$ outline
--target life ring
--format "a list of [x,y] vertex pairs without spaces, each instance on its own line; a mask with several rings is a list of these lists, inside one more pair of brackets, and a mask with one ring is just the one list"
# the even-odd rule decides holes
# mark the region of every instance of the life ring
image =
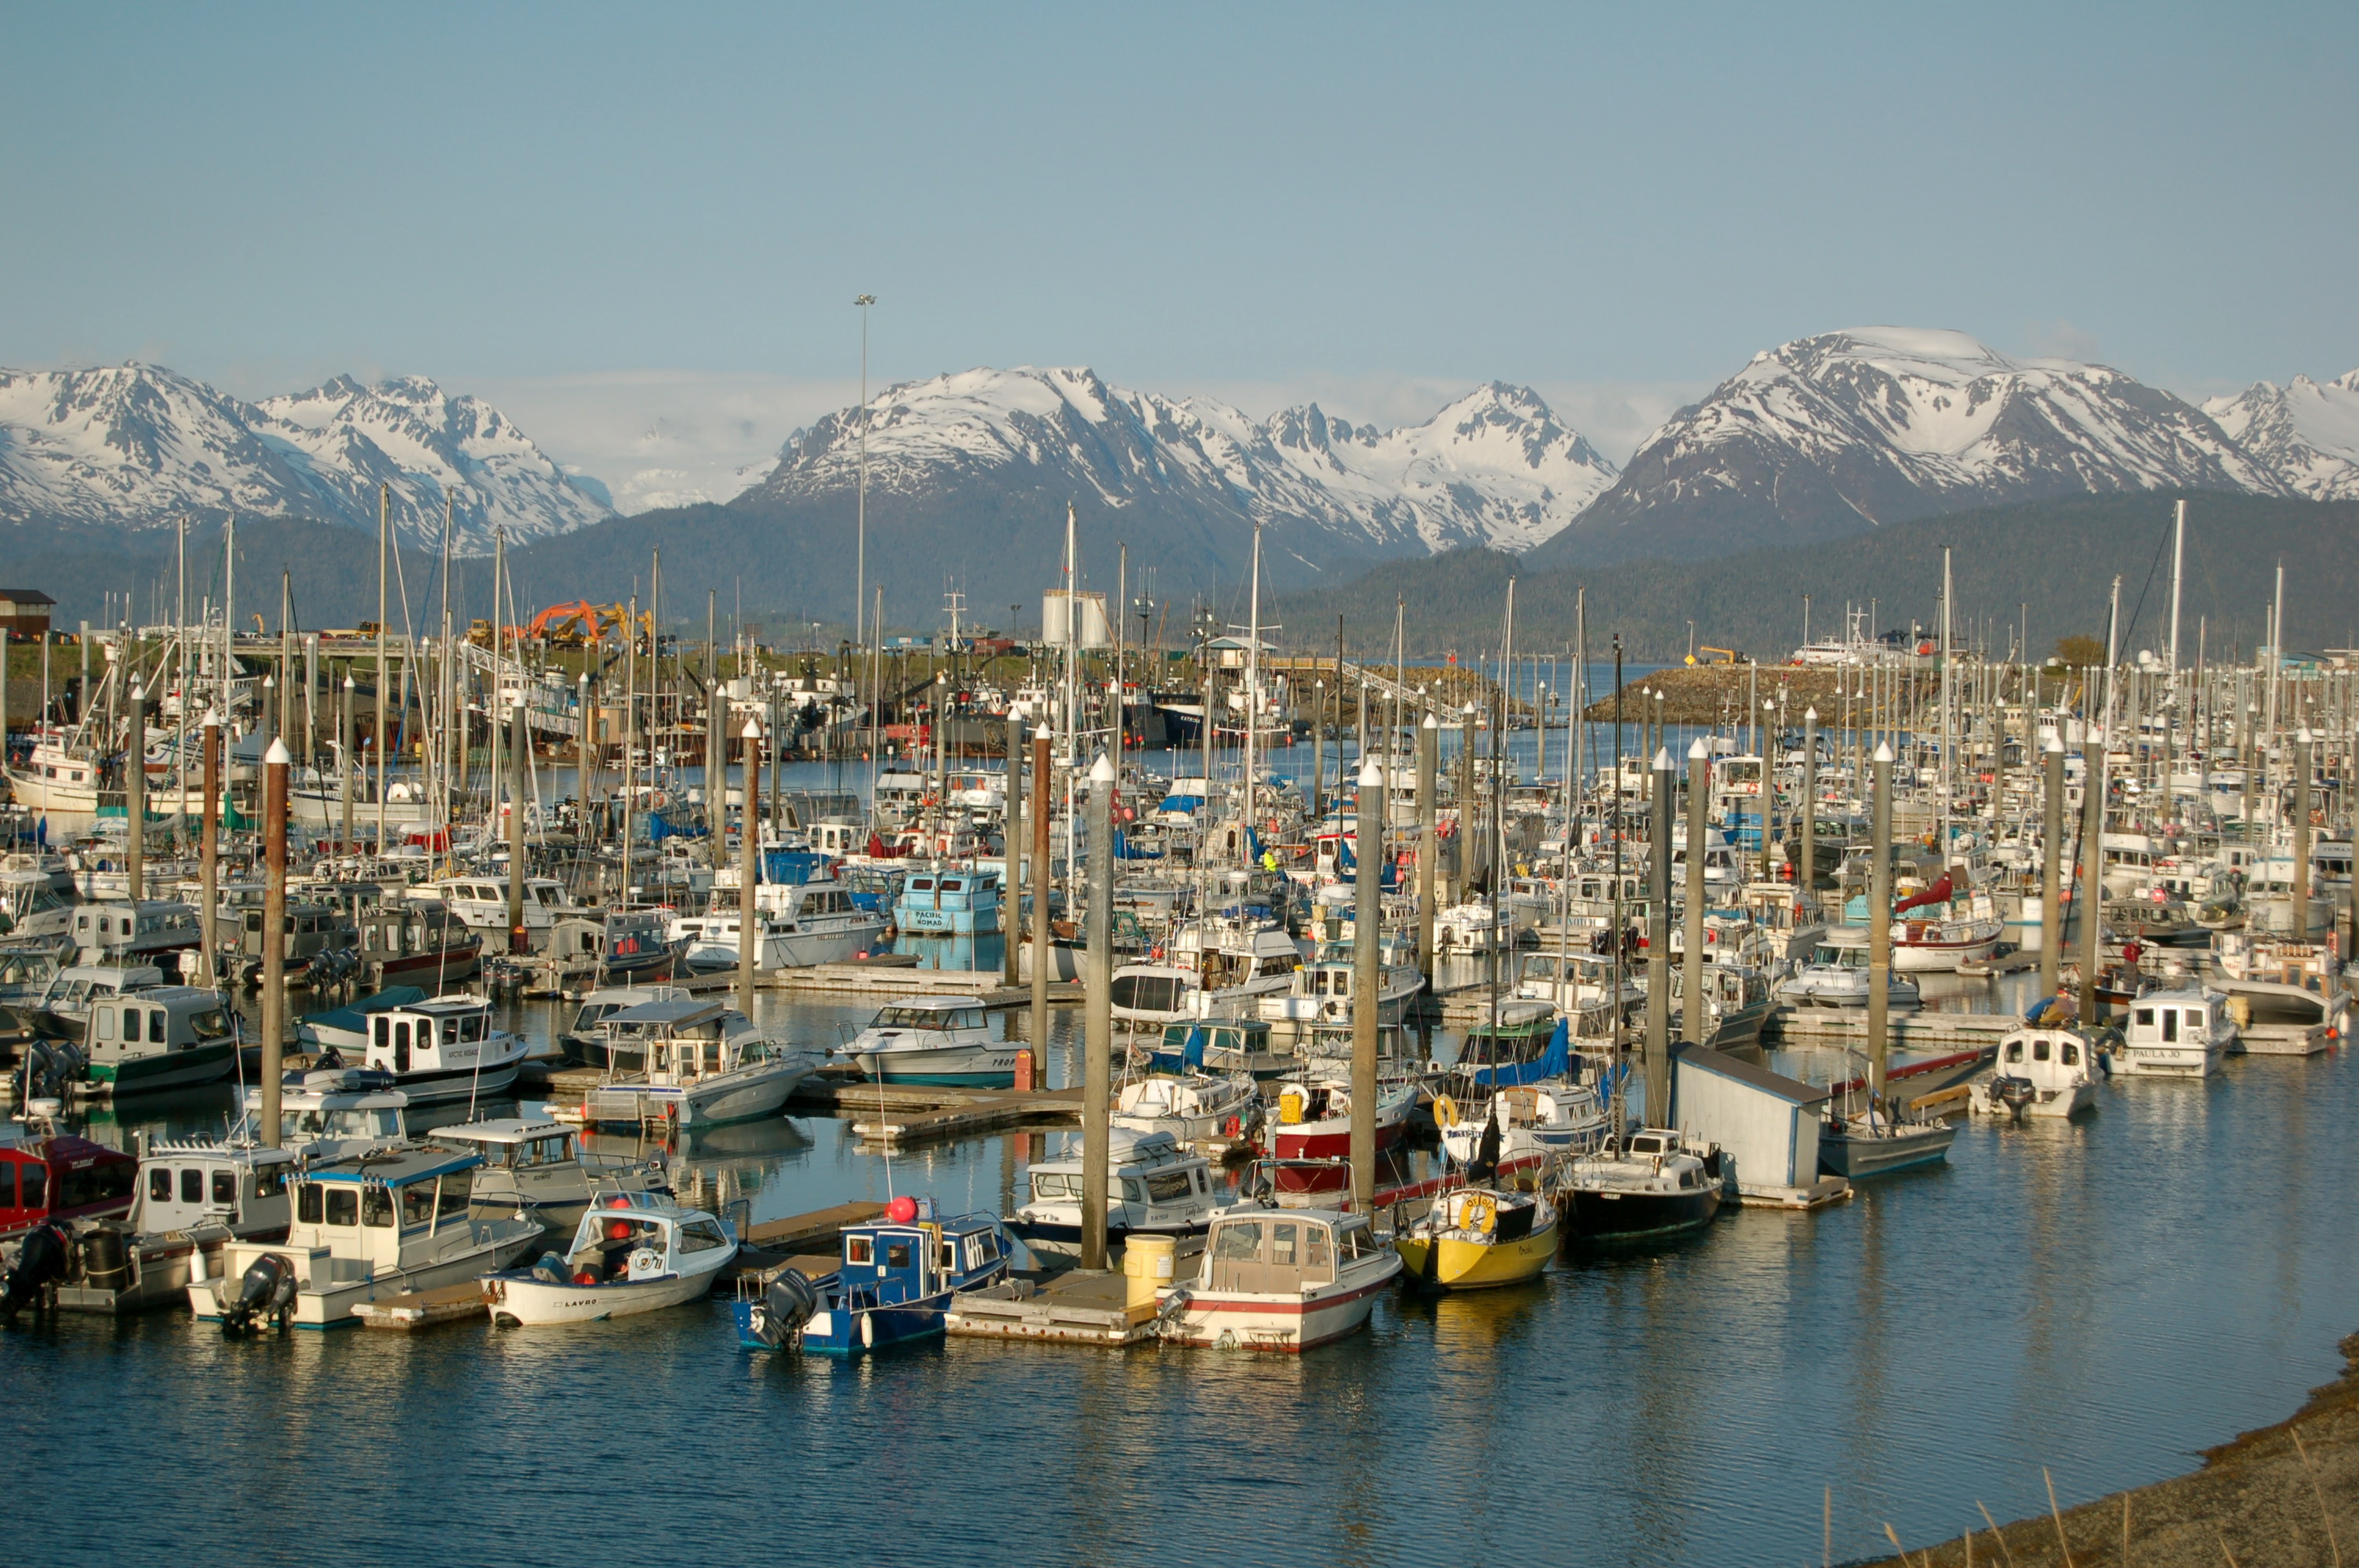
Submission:
[[1488,1195],[1477,1193],[1470,1195],[1462,1206],[1460,1217],[1461,1227],[1480,1235],[1490,1235],[1496,1226],[1496,1201]]
[[1433,1105],[1433,1114],[1437,1127],[1445,1131],[1451,1130],[1460,1124],[1462,1119],[1459,1109],[1451,1096],[1437,1096]]

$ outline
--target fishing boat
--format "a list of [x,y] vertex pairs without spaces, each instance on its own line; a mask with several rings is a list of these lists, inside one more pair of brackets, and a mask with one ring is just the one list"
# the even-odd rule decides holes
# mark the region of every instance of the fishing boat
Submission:
[[113,1096],[212,1083],[227,1076],[235,1065],[239,1045],[236,1023],[219,992],[188,986],[163,986],[99,999],[92,1003],[84,1041],[89,1093]]
[[440,994],[477,975],[484,946],[483,936],[452,915],[444,904],[427,899],[382,903],[361,911],[353,919],[358,936],[355,951],[364,979],[381,988],[424,985]]
[[94,1003],[99,1000],[162,986],[165,982],[163,971],[153,964],[73,964],[58,970],[30,1007],[42,1017],[38,1024],[51,1037],[82,1040]]
[[76,1267],[57,1291],[60,1310],[112,1314],[141,1311],[182,1300],[190,1280],[218,1272],[218,1258],[228,1242],[283,1236],[292,1217],[288,1184],[299,1158],[292,1151],[194,1139],[149,1141],[140,1162],[136,1197],[127,1216],[76,1227]]
[[1006,1278],[1010,1251],[997,1219],[985,1213],[938,1219],[933,1200],[903,1195],[891,1200],[882,1219],[842,1228],[840,1259],[832,1271],[806,1272],[795,1262],[776,1268],[733,1305],[742,1349],[801,1351],[853,1357],[942,1334],[945,1314],[955,1292],[984,1289]]
[[[406,1113],[408,1097],[391,1087],[390,1076],[364,1069],[315,1066],[283,1082],[279,1097],[279,1146],[317,1163],[384,1152],[407,1143]],[[263,1101],[263,1087],[252,1085],[244,1090],[244,1115],[229,1135],[234,1143],[257,1142]]]
[[2096,1107],[2096,1052],[2092,1035],[2073,1028],[2024,1027],[2009,1032],[2002,1040],[1994,1075],[1970,1085],[1968,1105],[1973,1113],[2020,1119],[2029,1116],[2066,1119]]
[[663,1309],[709,1294],[718,1273],[736,1256],[740,1239],[727,1222],[705,1211],[685,1208],[645,1193],[614,1197],[582,1215],[566,1254],[549,1253],[530,1268],[495,1271],[481,1277],[483,1296],[493,1321],[505,1327],[597,1322]]
[[15,941],[68,935],[76,906],[69,894],[56,889],[52,873],[27,868],[0,870],[0,929]]
[[643,1070],[644,1060],[632,1037],[625,1037],[623,1054],[616,1054],[614,1037],[602,1026],[613,1016],[648,1002],[669,1000],[691,994],[683,989],[663,984],[631,984],[602,987],[585,995],[571,1024],[559,1035],[559,1043],[569,1063],[625,1073]]
[[1280,1209],[1250,1205],[1226,1211],[1213,1221],[1196,1276],[1159,1291],[1159,1316],[1165,1338],[1190,1346],[1299,1353],[1351,1334],[1366,1325],[1377,1293],[1401,1275],[1402,1256],[1377,1241],[1367,1216],[1330,1209]]
[[629,904],[607,909],[591,939],[596,946],[596,973],[604,981],[621,986],[644,985],[669,979],[683,952],[682,945],[669,936],[670,910],[659,905]]
[[898,1000],[881,1009],[868,1026],[833,1054],[856,1065],[868,1078],[878,1082],[1012,1088],[1018,1043],[992,1035],[986,1011],[973,996],[921,996]]
[[474,1152],[481,1158],[471,1192],[469,1217],[484,1220],[522,1212],[555,1234],[570,1233],[592,1206],[670,1194],[669,1177],[659,1153],[643,1161],[591,1153],[581,1147],[575,1128],[544,1118],[497,1118],[433,1130],[430,1141]]
[[938,869],[910,872],[893,908],[896,922],[903,931],[931,935],[990,935],[1001,929],[1001,880],[998,872],[972,869]]
[[[1277,1116],[1271,1132],[1271,1152],[1280,1160],[1348,1157],[1351,1152],[1352,1127],[1355,1112],[1348,1079],[1339,1076],[1306,1076],[1280,1083],[1277,1096]],[[1380,1152],[1400,1142],[1418,1098],[1417,1085],[1405,1079],[1379,1080],[1376,1104],[1372,1108],[1375,1147]]]
[[495,1098],[514,1084],[530,1047],[520,1035],[493,1027],[488,1000],[455,993],[371,1013],[364,1065],[391,1076],[391,1086],[407,1095],[410,1106]]
[[635,1038],[644,1065],[637,1074],[592,1087],[582,1105],[586,1123],[642,1128],[651,1124],[682,1131],[776,1116],[797,1087],[819,1069],[820,1062],[811,1054],[777,1045],[717,1000],[690,997],[647,1003],[614,1016],[605,1026],[616,1039]]
[[1212,1021],[1172,1022],[1164,1027],[1159,1044],[1147,1051],[1146,1062],[1150,1071],[1161,1074],[1178,1074],[1198,1069],[1226,1075],[1243,1074],[1259,1084],[1267,1084],[1297,1069],[1301,1064],[1292,1053],[1275,1047],[1271,1027],[1266,1021]]
[[0,1245],[16,1242],[37,1227],[51,1224],[65,1225],[127,1215],[136,1201],[138,1160],[75,1134],[49,1131],[45,1121],[10,1123],[0,1140]]
[[[769,907],[757,909],[756,969],[765,972],[844,961],[876,949],[884,943],[885,917],[859,907],[849,891],[830,881],[786,885],[766,882],[760,891],[772,896]],[[685,964],[699,971],[735,968],[740,962],[740,914],[733,908],[675,920],[671,935],[685,946]]]
[[1609,1119],[1595,1089],[1587,1084],[1546,1078],[1495,1087],[1483,1098],[1462,1108],[1451,1096],[1439,1096],[1432,1106],[1435,1121],[1448,1157],[1463,1166],[1474,1162],[1487,1129],[1498,1129],[1498,1148],[1493,1159],[1501,1169],[1512,1168],[1560,1153],[1589,1151],[1602,1144],[1610,1130]]
[[1718,1215],[1723,1196],[1723,1173],[1718,1147],[1667,1129],[1642,1129],[1592,1152],[1576,1156],[1555,1168],[1549,1184],[1572,1238],[1589,1242],[1610,1243],[1664,1238],[1702,1229]]
[[[1275,1023],[1313,1022],[1337,1024],[1351,1022],[1356,1000],[1355,956],[1352,944],[1339,941],[1321,944],[1312,961],[1293,970],[1288,989],[1283,994],[1264,995],[1258,999],[1257,1015]],[[1401,934],[1388,934],[1379,944],[1377,1001],[1380,1025],[1398,1024],[1425,980],[1415,961],[1413,943]]]
[[429,992],[416,986],[397,986],[386,989],[342,1007],[306,1016],[296,1025],[297,1041],[313,1053],[364,1057],[369,1046],[370,1019],[377,1013],[415,1005],[428,1000]]
[[[1167,1235],[1176,1238],[1202,1236],[1216,1206],[1207,1159],[1185,1151],[1168,1130],[1141,1133],[1125,1130],[1110,1133],[1105,1228],[1109,1247],[1122,1246],[1132,1234]],[[1029,1169],[1029,1201],[1005,1221],[1006,1229],[1042,1258],[1075,1258],[1082,1249],[1083,1164],[1077,1149],[1069,1158],[1035,1163]]]
[[2219,1072],[2224,1055],[2238,1044],[2237,1026],[2229,1013],[2227,995],[2214,989],[2190,989],[2150,992],[2136,999],[2122,1023],[2120,1037],[2112,1049],[2112,1070],[2121,1076],[2204,1077]]
[[223,1323],[224,1334],[246,1334],[266,1322],[312,1329],[352,1325],[354,1307],[393,1296],[462,1282],[506,1267],[541,1239],[541,1227],[526,1217],[472,1221],[467,1213],[476,1155],[428,1147],[397,1150],[310,1167],[295,1182],[295,1213],[284,1242],[237,1241],[224,1245],[220,1275],[189,1282],[188,1299],[198,1317]]
[[1429,1212],[1411,1222],[1396,1236],[1394,1246],[1405,1265],[1405,1278],[1414,1285],[1435,1290],[1462,1290],[1512,1285],[1537,1278],[1545,1269],[1558,1244],[1558,1216],[1554,1206],[1539,1195],[1481,1186],[1451,1187],[1436,1196]]

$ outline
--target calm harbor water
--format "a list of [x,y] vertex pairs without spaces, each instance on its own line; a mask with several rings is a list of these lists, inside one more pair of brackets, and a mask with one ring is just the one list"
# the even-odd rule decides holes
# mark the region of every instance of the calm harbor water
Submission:
[[[2067,1503],[2188,1468],[2196,1450],[2284,1414],[2340,1367],[2332,1346],[2354,1328],[2359,1270],[2341,1198],[2359,1173],[2354,1079],[2338,1054],[2306,1062],[2240,1059],[2212,1083],[2115,1083],[2080,1126],[1964,1129],[1946,1167],[1872,1184],[1849,1205],[1812,1216],[1736,1210],[1694,1241],[1643,1255],[1566,1260],[1529,1288],[1436,1302],[1389,1296],[1366,1334],[1298,1359],[1149,1348],[1111,1353],[962,1341],[852,1364],[740,1352],[720,1303],[574,1329],[304,1333],[235,1344],[177,1312],[116,1325],[83,1319],[0,1336],[0,1396],[26,1475],[10,1531],[22,1562],[110,1563],[190,1552],[261,1563],[337,1561],[1141,1563],[1810,1563],[1819,1556],[1822,1489],[1832,1487],[1837,1560],[1881,1551],[1886,1519],[1913,1541],[2045,1507],[2043,1465]],[[1051,1139],[1001,1137],[914,1152],[887,1167],[831,1118],[727,1129],[682,1152],[681,1188],[774,1217],[892,1189],[1003,1212]],[[114,1142],[136,1127],[217,1125],[226,1091],[98,1118],[92,1131]],[[766,1002],[774,1022],[817,1044],[870,1010]],[[1049,1057],[1060,1081],[1071,1070],[1078,1012],[1060,1011]],[[546,1029],[553,1010],[527,1005],[518,1022]]]

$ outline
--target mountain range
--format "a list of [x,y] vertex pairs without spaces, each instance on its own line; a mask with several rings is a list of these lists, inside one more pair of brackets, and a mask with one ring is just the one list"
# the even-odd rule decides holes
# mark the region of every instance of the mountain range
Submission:
[[[891,387],[793,434],[770,467],[732,502],[618,516],[596,481],[569,473],[495,407],[413,377],[366,384],[344,376],[306,392],[245,403],[168,370],[136,364],[84,371],[0,372],[0,524],[133,530],[233,512],[374,528],[381,483],[406,545],[439,548],[445,497],[459,553],[488,552],[496,531],[532,549],[550,593],[626,594],[663,548],[667,602],[709,589],[810,619],[847,622],[855,575],[886,593],[888,622],[927,623],[946,589],[962,589],[984,620],[1056,580],[1068,504],[1078,514],[1086,581],[1113,588],[1117,542],[1127,546],[1131,585],[1166,598],[1239,586],[1259,525],[1266,581],[1278,590],[1329,585],[1376,563],[1472,547],[1521,553],[1535,569],[1642,559],[1698,559],[1857,535],[1908,520],[2060,497],[2174,491],[2314,500],[2359,499],[2359,375],[2263,384],[2198,406],[2099,363],[2005,357],[1961,332],[1877,326],[1819,334],[1768,350],[1653,433],[1619,470],[1527,387],[1480,385],[1423,422],[1388,430],[1343,420],[1310,404],[1256,418],[1221,402],[1124,390],[1085,368],[973,369]],[[864,437],[868,492],[864,568],[853,526]]]
[[451,396],[429,380],[404,377],[368,386],[343,376],[308,391],[248,404],[166,369],[136,363],[77,371],[0,372],[0,520],[137,529],[169,525],[176,517],[212,520],[225,514],[310,518],[375,529],[381,484],[389,488],[389,514],[406,543],[439,548],[446,497],[451,504],[453,547],[465,554],[488,552],[499,529],[519,541],[576,529],[614,514],[596,483],[571,478],[496,409],[473,396]]

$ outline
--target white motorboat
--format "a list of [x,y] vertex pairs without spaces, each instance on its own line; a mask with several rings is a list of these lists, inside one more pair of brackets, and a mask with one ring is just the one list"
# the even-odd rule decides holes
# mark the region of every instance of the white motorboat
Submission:
[[469,1211],[471,1217],[486,1219],[523,1212],[557,1235],[570,1233],[592,1206],[619,1197],[626,1201],[671,1192],[669,1180],[660,1153],[644,1161],[592,1153],[581,1148],[575,1129],[543,1117],[495,1119],[433,1130],[429,1141],[475,1152],[484,1160],[473,1179]]
[[1438,910],[1436,916],[1435,948],[1437,952],[1467,955],[1483,955],[1515,946],[1517,939],[1515,926],[1507,913],[1495,911],[1491,904],[1479,898]]
[[1217,1075],[1193,1072],[1179,1076],[1149,1076],[1122,1086],[1111,1117],[1111,1126],[1139,1134],[1166,1133],[1184,1145],[1210,1140],[1250,1137],[1261,1123],[1259,1089],[1249,1073]]
[[1994,1075],[1970,1085],[1968,1105],[1973,1113],[2019,1119],[2029,1116],[2066,1119],[2096,1106],[2096,1052],[2092,1037],[2076,1028],[2023,1027],[2011,1032],[2002,1041]]
[[2191,989],[2141,994],[2129,1007],[2111,1058],[2116,1075],[2201,1077],[2219,1072],[2224,1054],[2237,1044],[2237,1028],[2228,1011],[2228,998],[2218,989]]
[[[1274,1022],[1349,1023],[1356,1000],[1354,952],[1352,944],[1339,942],[1321,944],[1313,961],[1294,970],[1288,992],[1260,997],[1257,1016]],[[1413,999],[1425,984],[1415,959],[1413,943],[1402,933],[1380,940],[1377,991],[1379,1026],[1399,1023]]]
[[[1109,1247],[1122,1246],[1131,1235],[1159,1235],[1181,1238],[1202,1236],[1216,1208],[1208,1160],[1185,1151],[1169,1132],[1117,1131],[1111,1133],[1105,1224]],[[1066,1158],[1036,1163],[1029,1168],[1029,1200],[1004,1223],[1008,1231],[1042,1258],[1072,1259],[1082,1246],[1082,1201],[1085,1170],[1077,1145]]]
[[[279,1146],[299,1153],[314,1164],[386,1151],[408,1142],[404,1117],[408,1097],[389,1087],[389,1076],[361,1069],[314,1068],[281,1086]],[[232,1133],[233,1141],[256,1141],[263,1093],[259,1085],[244,1089],[244,1117]]]
[[1356,1331],[1366,1324],[1376,1294],[1400,1275],[1404,1266],[1398,1253],[1376,1240],[1367,1216],[1326,1209],[1277,1209],[1253,1205],[1227,1210],[1213,1221],[1198,1272],[1190,1282],[1176,1282],[1158,1292],[1164,1337],[1192,1346],[1299,1353]]
[[973,996],[922,996],[905,999],[882,1008],[866,1028],[833,1054],[853,1063],[873,1081],[1002,1088],[1013,1087],[1018,1042],[993,1037],[985,1008]]
[[391,1087],[404,1092],[411,1107],[466,1099],[470,1103],[498,1097],[514,1084],[530,1047],[520,1035],[493,1027],[489,1000],[460,992],[370,1013],[365,1066],[391,1076]]
[[[883,946],[886,921],[882,913],[860,907],[850,891],[835,882],[764,883],[757,885],[756,969],[765,972],[844,961]],[[704,971],[734,968],[740,961],[741,922],[737,909],[731,907],[674,920],[670,935],[687,943],[685,961],[690,969]]]
[[[506,954],[511,951],[512,935],[508,919],[508,891],[505,880],[482,875],[453,877],[426,883],[413,890],[409,897],[439,899],[452,915],[483,936],[485,954]],[[559,916],[555,900],[561,897],[561,885],[547,879],[527,879],[520,911],[527,952],[547,952]],[[549,890],[556,890],[552,897],[542,896]],[[547,881],[548,890],[536,885]]]
[[477,1155],[431,1148],[409,1148],[312,1166],[295,1183],[295,1215],[284,1242],[237,1241],[223,1248],[221,1275],[189,1283],[189,1303],[199,1317],[222,1322],[226,1334],[245,1334],[267,1322],[317,1329],[351,1325],[355,1307],[394,1296],[458,1283],[506,1267],[539,1240],[542,1228],[527,1217],[471,1221],[466,1211]]
[[530,1269],[503,1271],[482,1277],[483,1295],[494,1322],[507,1327],[585,1323],[650,1312],[689,1302],[710,1293],[715,1275],[735,1257],[740,1241],[732,1227],[713,1215],[644,1195],[614,1199],[582,1215],[565,1255],[547,1254]]
[[[1772,989],[1778,1000],[1825,1006],[1865,1007],[1869,994],[1869,931],[1858,925],[1831,928],[1805,965]],[[1900,976],[1897,969],[1889,970],[1886,989],[1887,1007],[1905,1010],[1919,1006],[1922,995],[1917,984]]]
[[587,1123],[639,1128],[654,1122],[682,1130],[776,1116],[796,1087],[818,1069],[820,1062],[809,1053],[779,1047],[717,1000],[680,997],[643,1004],[611,1016],[603,1026],[619,1052],[635,1051],[643,1065],[635,1076],[612,1079],[590,1091],[582,1106]]

